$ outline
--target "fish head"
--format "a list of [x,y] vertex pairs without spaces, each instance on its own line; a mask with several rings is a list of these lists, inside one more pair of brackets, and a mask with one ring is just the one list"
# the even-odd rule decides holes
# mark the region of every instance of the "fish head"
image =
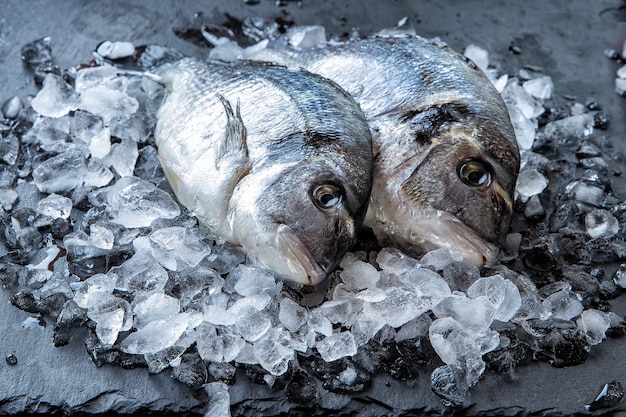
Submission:
[[[369,190],[365,189],[357,190],[337,168],[325,162],[304,161],[282,170],[269,173],[259,188],[260,183],[241,186],[239,192],[247,194],[246,201],[241,200],[236,215],[232,215],[233,221],[244,222],[232,228],[240,233],[238,238],[252,260],[273,270],[281,277],[307,285],[316,285],[322,281],[336,268],[343,256],[355,243],[358,229],[362,223],[368,200]],[[254,196],[244,190],[260,190]]]
[[[374,205],[385,213],[378,213],[373,228],[380,240],[392,242],[411,253],[422,253],[440,247],[462,252],[464,260],[479,265],[493,262],[499,255],[499,249],[509,229],[512,216],[513,193],[519,167],[519,153],[510,123],[476,116],[453,114],[460,109],[441,107],[421,114],[413,122],[405,120],[402,126],[412,146],[403,152],[393,149],[381,148],[376,158],[387,159],[378,165],[386,172],[376,172],[375,176],[384,177],[388,180],[373,191]],[[394,207],[382,200],[398,202]]]

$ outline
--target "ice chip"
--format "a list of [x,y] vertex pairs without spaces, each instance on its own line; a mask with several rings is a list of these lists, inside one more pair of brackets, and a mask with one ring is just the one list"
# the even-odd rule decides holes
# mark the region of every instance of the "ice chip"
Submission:
[[206,321],[215,325],[222,325],[227,326],[235,324],[236,320],[236,315],[219,306],[213,305],[206,305],[204,313],[204,318]]
[[318,25],[312,26],[296,26],[292,27],[288,30],[286,35],[290,45],[300,49],[308,49],[316,47],[324,47],[326,43],[326,35],[324,26]]
[[135,315],[137,326],[142,326],[152,321],[163,319],[174,316],[180,312],[180,301],[176,298],[172,297],[161,292],[153,292],[145,295],[140,294],[133,300],[133,311]]
[[357,347],[352,333],[346,331],[344,332],[336,333],[321,340],[316,343],[316,348],[325,362],[331,362],[343,357],[355,355],[357,352]]
[[587,341],[590,345],[595,345],[600,344],[605,337],[606,332],[610,326],[610,319],[608,314],[594,309],[585,310],[577,320],[576,323],[577,328],[584,334]]
[[430,308],[430,300],[424,297],[421,297],[412,292],[393,287],[385,291],[386,295],[386,299],[371,304],[372,310],[376,312],[382,316],[390,326],[397,328],[420,315]]
[[518,288],[509,280],[505,280],[498,274],[493,276],[480,278],[468,288],[467,295],[472,298],[485,297],[488,299],[496,310],[494,319],[505,322],[509,321],[516,313],[521,305],[521,298]]
[[287,371],[289,363],[294,358],[294,351],[272,340],[263,340],[254,344],[253,349],[254,355],[260,365],[272,375],[279,376],[283,374]]
[[125,300],[111,296],[103,300],[100,300],[97,304],[88,308],[87,316],[96,323],[96,335],[103,345],[109,347],[113,345],[117,339],[120,331],[127,331],[132,327],[133,323],[131,305]]
[[95,305],[101,301],[109,298],[112,294],[115,287],[115,279],[105,274],[97,274],[86,279],[76,291],[73,300],[80,308],[88,308]]
[[488,73],[489,55],[488,51],[474,44],[470,44],[465,48],[464,55],[468,58],[472,60],[476,65],[479,68],[486,74]]
[[508,109],[511,122],[513,126],[518,146],[522,150],[530,150],[534,144],[535,136],[535,123],[524,115],[520,110],[515,107],[509,107]]
[[174,345],[187,328],[190,322],[190,315],[187,313],[178,313],[180,314],[163,319],[151,321],[147,324],[128,336],[120,343],[119,347],[121,351],[131,354],[149,354],[158,352]]
[[580,139],[587,137],[593,133],[594,118],[593,114],[587,113],[575,115],[558,120],[550,122],[544,127],[544,133],[547,139],[553,140],[560,144],[565,144],[578,143]]
[[103,65],[94,67],[84,68],[77,72],[75,82],[75,87],[76,91],[79,95],[91,88],[104,85],[109,81],[118,78],[118,69],[112,66]]
[[262,294],[268,294],[273,295],[277,294],[277,286],[276,277],[272,271],[260,268],[255,268],[240,264],[229,274],[228,279],[236,281],[234,285],[235,291],[243,296],[248,296]]
[[57,118],[66,115],[71,111],[76,109],[78,104],[78,98],[73,87],[66,83],[60,76],[50,73],[44,79],[42,88],[33,99],[31,104],[35,111],[44,116]]
[[144,291],[142,292],[162,291],[168,279],[168,273],[149,252],[143,251],[137,251],[134,255],[119,266],[110,269],[109,275],[117,277],[116,288],[122,291],[133,292]]
[[610,211],[602,209],[595,209],[585,215],[585,224],[587,232],[591,238],[608,237],[612,237],[618,233],[620,226],[616,217],[612,215]]
[[139,154],[136,141],[129,139],[122,139],[120,143],[116,143],[112,145],[107,153],[102,158],[102,162],[108,166],[112,167],[121,177],[132,176],[134,171],[135,165]]
[[203,386],[208,396],[207,405],[207,410],[204,417],[230,417],[231,413],[230,406],[231,408],[231,403],[228,385],[222,382],[212,382]]
[[446,365],[435,368],[431,375],[431,384],[433,392],[441,398],[444,405],[449,406],[461,406],[466,400],[469,394],[469,385],[467,381],[465,370],[457,366]]
[[442,299],[451,295],[451,292],[448,283],[437,273],[427,268],[415,268],[408,271],[400,276],[400,281],[413,290],[418,295],[421,297],[430,299],[431,307]]
[[311,330],[316,332],[325,336],[331,336],[333,329],[332,324],[329,319],[324,316],[320,308],[317,308],[312,310],[309,316],[307,323]]
[[437,318],[442,318],[449,317],[454,319],[466,327],[480,328],[484,329],[490,326],[495,316],[496,309],[487,297],[481,296],[477,298],[468,298],[461,294],[457,294],[443,300],[431,309]]
[[622,263],[619,267],[615,272],[615,274],[613,278],[614,283],[622,288],[626,288],[626,264]]
[[419,262],[415,259],[405,254],[398,249],[392,248],[382,248],[378,254],[376,260],[380,267],[385,271],[399,276],[408,270],[419,267]]
[[376,270],[376,268],[370,264],[359,260],[354,260],[356,261],[343,265],[343,269],[340,273],[340,276],[343,282],[357,289],[371,288],[375,287],[380,277],[380,272]]
[[526,81],[522,84],[523,88],[530,94],[537,99],[546,100],[551,98],[554,89],[554,85],[552,79],[548,76],[540,77]]
[[74,114],[72,121],[73,125],[73,136],[77,142],[85,144],[89,149],[92,156],[100,159],[106,156],[109,152],[111,148],[110,135],[109,127],[105,127],[102,118],[85,111],[78,110]]
[[62,192],[71,190],[83,184],[87,171],[87,166],[84,155],[80,152],[76,150],[68,150],[43,161],[35,165],[32,173],[34,183],[40,191],[50,193]]
[[136,177],[122,177],[113,185],[106,189],[106,198],[109,205],[110,220],[129,228],[146,227],[150,226],[154,220],[162,218],[169,219],[177,217],[180,213],[180,209],[178,205],[168,193],[158,188],[151,183]]
[[291,332],[296,332],[308,319],[308,311],[290,298],[284,298],[280,303],[278,318],[285,328]]
[[622,96],[626,96],[626,78],[615,78],[615,92],[618,94]]
[[361,311],[357,316],[351,328],[351,333],[353,334],[356,346],[361,346],[365,344],[375,336],[378,332],[387,322],[381,315],[374,311],[369,303],[365,303]]
[[114,117],[123,118],[130,114],[135,113],[139,106],[138,100],[133,97],[128,96],[125,92],[110,88],[103,85],[98,85],[84,90],[80,94],[80,101],[77,107],[102,117],[107,126]]
[[518,177],[515,190],[522,198],[527,199],[534,195],[540,194],[548,185],[548,181],[544,175],[536,169],[529,169],[521,171]]
[[0,203],[5,210],[10,211],[17,200],[19,195],[15,189],[11,188],[6,188],[2,187],[0,190]]
[[129,57],[134,54],[135,50],[134,46],[131,42],[117,41],[105,41],[100,43],[96,49],[96,53],[105,58],[115,60],[117,59]]
[[223,351],[224,349],[222,337],[217,335],[216,328],[208,323],[204,322],[194,329],[197,349],[199,354],[202,359],[208,362],[223,362]]
[[542,303],[547,312],[549,312],[553,318],[569,320],[581,314],[583,310],[583,305],[577,297],[569,291],[565,289],[562,289],[548,296]]
[[259,340],[269,331],[272,326],[272,324],[267,314],[258,310],[252,306],[247,306],[242,308],[236,320],[235,326],[241,335],[249,342],[255,342]]
[[[210,246],[201,240],[201,236],[192,230],[179,226],[174,226],[157,230],[150,235],[150,240],[170,255],[173,255],[178,263],[183,267],[196,267],[206,256],[210,254]],[[177,267],[173,270],[181,269]]]
[[113,248],[115,237],[114,233],[108,228],[102,225],[98,224],[91,224],[90,226],[89,243],[95,247],[100,249],[109,250]]
[[463,256],[461,252],[453,250],[446,248],[439,248],[428,252],[420,259],[420,263],[434,267],[438,271],[442,270],[453,261],[463,261]]
[[73,204],[69,198],[53,193],[38,202],[36,209],[38,213],[48,216],[54,219],[59,218],[67,219],[69,217]]

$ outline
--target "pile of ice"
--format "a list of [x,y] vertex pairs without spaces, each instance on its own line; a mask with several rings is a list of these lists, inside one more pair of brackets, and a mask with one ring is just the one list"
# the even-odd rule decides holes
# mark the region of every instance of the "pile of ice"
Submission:
[[[101,65],[63,73],[49,70],[39,93],[25,104],[18,98],[8,99],[3,106],[0,176],[1,221],[5,238],[0,242],[0,280],[16,306],[55,323],[54,342],[59,347],[78,335],[77,328],[89,328],[86,346],[95,362],[148,367],[153,374],[172,367],[173,376],[194,387],[202,386],[227,402],[228,392],[223,382],[234,383],[239,366],[271,386],[304,370],[324,380],[324,389],[342,394],[365,390],[372,375],[383,370],[400,379],[414,378],[414,368],[433,362],[432,389],[448,404],[461,404],[487,368],[505,373],[529,358],[546,359],[558,366],[582,363],[590,347],[601,342],[610,328],[617,334],[623,320],[607,308],[606,299],[617,296],[619,287],[626,288],[626,264],[612,277],[600,265],[626,259],[623,225],[626,215],[626,205],[612,195],[606,179],[611,172],[608,144],[595,134],[605,117],[590,105],[577,104],[545,115],[554,87],[549,77],[522,70],[515,76],[493,77],[509,108],[522,150],[523,165],[516,191],[517,218],[507,242],[504,264],[482,270],[462,262],[456,253],[438,249],[417,260],[391,248],[348,253],[337,272],[323,287],[313,290],[277,280],[272,272],[252,267],[238,249],[218,242],[177,203],[160,167],[152,135],[156,110],[163,95],[162,87],[147,77],[119,74],[113,66]],[[290,30],[289,37],[317,45],[321,31],[308,28]],[[493,75],[485,52],[474,46],[469,54],[483,54],[481,66]],[[47,50],[44,39],[29,45],[29,50]],[[562,147],[576,147],[576,153],[558,151]],[[594,254],[608,250],[610,254],[599,260]],[[431,346],[439,359],[429,356]]]

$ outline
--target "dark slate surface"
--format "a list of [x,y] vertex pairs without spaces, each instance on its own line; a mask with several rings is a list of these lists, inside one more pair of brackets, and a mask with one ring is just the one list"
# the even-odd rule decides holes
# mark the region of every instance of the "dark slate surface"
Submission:
[[[298,24],[324,24],[329,35],[344,33],[357,26],[365,34],[393,25],[405,15],[418,33],[427,37],[439,36],[459,51],[472,42],[490,51],[492,60],[501,63],[503,71],[511,72],[528,64],[542,67],[544,72],[554,78],[556,95],[569,95],[584,103],[589,97],[598,101],[613,118],[609,134],[616,138],[616,146],[626,149],[623,139],[626,128],[626,100],[613,93],[613,78],[618,65],[602,56],[607,47],[619,48],[626,37],[626,16],[626,3],[617,0],[533,1],[517,2],[501,1],[400,1],[318,0],[288,1],[285,7],[276,7],[273,0],[261,0],[256,6],[233,0],[195,1],[132,1],[88,2],[77,0],[57,2],[38,0],[21,1],[11,0],[0,5],[0,102],[16,94],[23,98],[37,91],[30,73],[23,67],[19,57],[21,45],[44,36],[51,36],[55,63],[64,68],[89,60],[91,51],[103,40],[132,40],[135,44],[156,43],[176,48],[187,54],[202,56],[207,51],[174,36],[172,28],[194,26],[199,20],[221,23],[226,11],[239,19],[247,16],[280,17]],[[14,353],[18,362],[12,366],[3,360],[0,364],[0,413],[84,412],[88,413],[158,411],[203,413],[203,397],[171,378],[168,371],[158,375],[149,375],[146,369],[124,369],[112,366],[95,367],[78,337],[66,347],[53,348],[51,326],[27,329],[21,325],[29,315],[9,305],[7,294],[0,291],[0,358]],[[603,384],[616,380],[626,385],[626,338],[608,340],[593,348],[585,365],[568,368],[554,368],[544,362],[519,366],[511,377],[488,373],[472,392],[467,408],[454,412],[460,415],[558,415],[587,414],[584,405],[590,403]],[[283,397],[283,391],[272,392],[267,386],[248,383],[242,375],[230,390],[233,415],[308,415],[322,411],[320,406],[345,415],[441,414],[446,411],[429,387],[429,369],[423,369],[418,377],[410,382],[395,381],[386,375],[378,376],[367,391],[353,397],[324,393],[318,407],[296,407]],[[593,414],[626,415],[626,403],[613,408],[599,411]],[[626,314],[626,295],[613,301],[615,313]],[[615,183],[617,195],[625,196],[626,181]],[[508,50],[512,44],[519,46],[523,54],[515,55]]]

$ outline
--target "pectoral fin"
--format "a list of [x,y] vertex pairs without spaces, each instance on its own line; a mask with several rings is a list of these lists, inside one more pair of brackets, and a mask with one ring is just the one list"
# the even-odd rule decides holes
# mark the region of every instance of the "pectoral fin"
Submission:
[[249,164],[248,155],[248,150],[246,140],[246,129],[241,117],[239,101],[237,101],[236,109],[234,112],[230,102],[219,93],[217,96],[223,104],[227,118],[227,122],[222,140],[219,144],[216,157],[216,168],[220,166],[224,159],[228,159],[230,163],[234,162],[233,158],[242,164]]

